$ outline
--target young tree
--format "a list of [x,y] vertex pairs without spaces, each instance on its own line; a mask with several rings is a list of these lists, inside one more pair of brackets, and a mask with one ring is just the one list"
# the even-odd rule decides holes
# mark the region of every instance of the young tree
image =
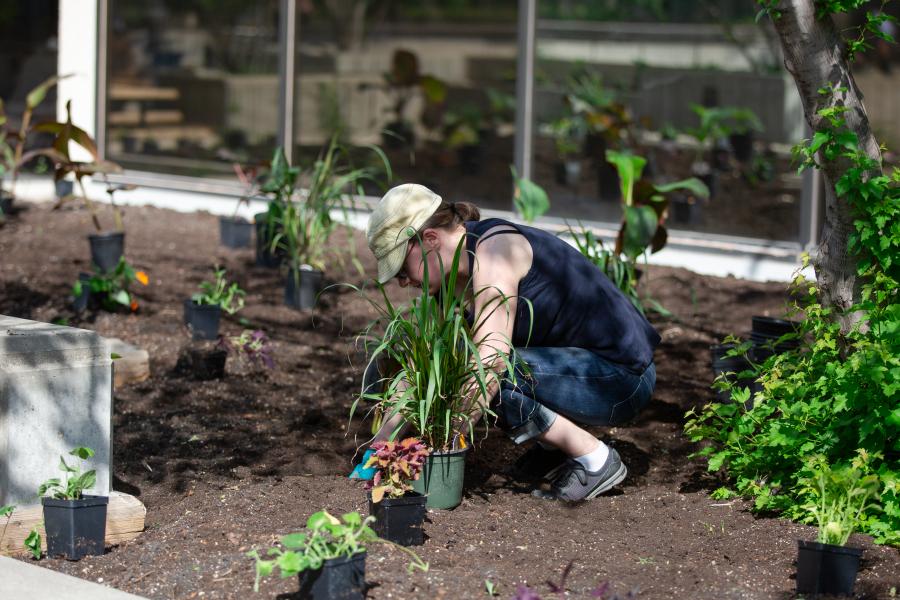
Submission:
[[[829,123],[822,109],[835,108],[841,110],[848,130],[856,135],[859,145],[870,158],[881,164],[880,148],[871,130],[862,95],[855,82],[850,67],[846,45],[839,35],[831,14],[859,7],[866,0],[758,0],[770,16],[782,44],[785,66],[795,80],[803,105],[807,121],[814,133],[827,128]],[[836,193],[835,184],[851,165],[845,157],[839,155],[830,159],[820,156],[818,161],[825,179],[826,203],[822,240],[813,262],[815,269],[820,300],[824,306],[836,309],[834,313],[841,323],[842,331],[846,332],[861,316],[846,311],[860,300],[860,283],[857,273],[858,257],[849,251],[849,239],[854,230],[852,206]],[[880,170],[867,176],[880,175]]]

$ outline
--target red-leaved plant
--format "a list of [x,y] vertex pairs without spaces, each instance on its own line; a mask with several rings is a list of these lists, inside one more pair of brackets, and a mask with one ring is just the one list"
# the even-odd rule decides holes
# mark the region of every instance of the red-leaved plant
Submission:
[[373,479],[366,483],[366,489],[371,491],[373,502],[378,503],[386,496],[397,499],[413,489],[410,482],[417,479],[421,472],[425,459],[429,453],[424,443],[412,436],[399,442],[385,441],[375,442],[372,446],[374,453],[365,464],[365,468],[373,468],[377,469]]

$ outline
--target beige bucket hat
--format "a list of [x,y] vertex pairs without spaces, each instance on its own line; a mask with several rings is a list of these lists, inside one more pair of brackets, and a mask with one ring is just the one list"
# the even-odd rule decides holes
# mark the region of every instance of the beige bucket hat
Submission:
[[366,230],[368,244],[378,263],[378,282],[385,283],[395,276],[400,270],[407,254],[407,243],[436,211],[443,199],[425,186],[410,183],[397,186],[389,190],[383,197],[369,217]]

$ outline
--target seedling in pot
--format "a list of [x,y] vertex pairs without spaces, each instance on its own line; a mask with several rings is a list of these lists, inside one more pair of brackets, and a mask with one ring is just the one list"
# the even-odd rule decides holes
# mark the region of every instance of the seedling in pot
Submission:
[[[38,490],[43,505],[48,557],[61,555],[70,560],[77,560],[84,556],[102,554],[104,550],[105,531],[108,497],[92,496],[83,493],[96,484],[96,470],[83,471],[78,461],[71,466],[61,455],[59,468],[65,473],[64,481],[54,477],[41,484]],[[94,456],[94,450],[84,447],[77,447],[68,453],[80,460],[86,460]],[[40,538],[36,535],[36,545],[39,557]]]
[[205,281],[200,284],[201,292],[195,294],[185,304],[185,312],[184,319],[192,333],[193,340],[215,340],[219,334],[219,326],[222,310],[229,314],[234,314],[243,308],[245,293],[237,283],[230,283],[226,278],[226,272],[224,268],[214,267],[214,281]]
[[217,305],[229,315],[233,315],[244,307],[244,299],[246,294],[236,282],[229,282],[226,277],[226,269],[215,266],[214,271],[214,279],[210,281],[205,281],[200,284],[201,291],[192,295],[191,300],[195,305]]
[[75,310],[79,312],[87,308],[92,300],[97,300],[103,309],[111,312],[123,307],[133,312],[138,311],[139,305],[133,293],[130,289],[133,283],[137,282],[145,286],[149,284],[149,277],[144,271],[135,269],[122,256],[114,269],[110,271],[103,271],[95,265],[94,274],[82,274],[73,286],[72,293],[75,303]]
[[818,536],[815,543],[798,540],[797,579],[797,593],[852,594],[862,550],[845,546],[851,534],[866,517],[866,513],[880,510],[879,500],[880,482],[869,463],[881,460],[881,454],[859,449],[851,464],[837,467],[830,465],[824,455],[814,455],[806,460],[806,475],[799,480],[800,492],[809,500],[798,509],[806,512],[806,520],[817,522]]
[[[374,543],[383,542],[371,528],[372,517],[362,518],[358,512],[346,513],[339,519],[323,510],[310,516],[304,532],[291,533],[280,538],[281,544],[267,550],[265,554],[276,558],[263,559],[255,548],[246,555],[255,560],[256,577],[253,591],[259,591],[259,581],[268,576],[277,568],[282,578],[300,575],[300,593],[303,597],[317,599],[335,598],[348,599],[364,598],[366,590],[365,575],[365,560],[368,547]],[[397,546],[412,558],[409,568],[410,572],[416,569],[427,571],[428,567],[413,551]]]
[[369,514],[376,519],[373,527],[381,537],[402,545],[421,545],[424,541],[422,526],[425,515],[426,496],[415,492],[410,482],[419,479],[428,453],[427,447],[419,440],[411,437],[398,442],[390,441],[380,441],[373,444],[371,448],[374,452],[364,466],[376,469],[374,478],[366,483],[365,488],[370,491]]

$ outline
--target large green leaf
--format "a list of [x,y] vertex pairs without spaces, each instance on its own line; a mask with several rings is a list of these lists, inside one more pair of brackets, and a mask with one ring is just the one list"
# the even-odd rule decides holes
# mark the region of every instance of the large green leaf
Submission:
[[709,190],[706,184],[696,177],[691,178],[664,184],[658,184],[654,185],[655,190],[662,194],[677,190],[684,190],[689,192],[698,197],[706,199],[709,198]]
[[521,215],[526,222],[532,222],[538,217],[546,213],[550,206],[549,198],[545,190],[541,187],[528,179],[519,177],[515,168],[511,167],[513,178],[515,183],[514,200],[514,204]]
[[657,216],[654,210],[648,206],[624,206],[624,230],[622,251],[633,261],[640,256],[650,244],[656,232],[658,224]]
[[635,182],[640,179],[643,169],[646,164],[646,160],[642,157],[634,155],[629,152],[620,152],[612,150],[606,150],[606,160],[615,166],[619,176],[622,198],[626,206],[632,206],[633,202],[633,191]]

